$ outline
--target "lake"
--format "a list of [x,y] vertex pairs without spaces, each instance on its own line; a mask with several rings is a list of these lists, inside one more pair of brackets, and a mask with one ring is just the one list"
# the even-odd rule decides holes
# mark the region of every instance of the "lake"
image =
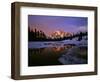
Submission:
[[65,45],[63,46],[52,47],[40,48],[34,48],[28,49],[28,65],[31,66],[42,66],[55,65],[64,65],[62,63],[57,60],[64,54],[67,53],[68,49],[72,48],[74,46],[72,45]]
[[75,40],[76,41],[72,40],[74,41],[70,40],[66,40],[68,41],[63,41],[47,42],[29,42],[28,45],[28,66],[42,66],[57,65],[63,65],[78,64],[87,64],[88,62],[88,52],[87,45],[88,45],[86,40],[77,41]]

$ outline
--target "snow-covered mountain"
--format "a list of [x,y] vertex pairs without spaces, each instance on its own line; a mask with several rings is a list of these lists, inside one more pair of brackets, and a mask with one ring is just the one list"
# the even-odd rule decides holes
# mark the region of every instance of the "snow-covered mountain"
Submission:
[[58,30],[58,31],[53,32],[50,36],[53,38],[61,38],[65,37],[70,36],[73,34],[69,32],[66,32]]

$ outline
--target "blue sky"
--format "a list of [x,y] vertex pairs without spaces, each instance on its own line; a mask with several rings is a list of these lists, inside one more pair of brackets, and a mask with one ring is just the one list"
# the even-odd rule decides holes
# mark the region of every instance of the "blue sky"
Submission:
[[88,22],[88,18],[86,17],[76,17],[62,16],[51,16],[37,15],[28,15],[28,24],[31,29],[37,28],[38,30],[42,30],[45,34],[49,35],[53,32],[58,31],[56,30],[61,30],[65,32],[75,32],[73,33],[80,31],[87,31]]

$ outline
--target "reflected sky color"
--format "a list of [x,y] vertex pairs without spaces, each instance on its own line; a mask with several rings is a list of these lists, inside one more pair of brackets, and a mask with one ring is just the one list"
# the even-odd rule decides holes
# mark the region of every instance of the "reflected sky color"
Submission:
[[58,30],[66,32],[73,32],[71,33],[75,32],[74,33],[81,31],[87,31],[88,22],[88,18],[86,17],[71,17],[67,16],[69,17],[65,16],[48,16],[44,15],[46,16],[42,15],[28,15],[28,26],[32,29],[38,28],[36,29],[41,30],[47,35],[49,35],[53,32],[57,31]]

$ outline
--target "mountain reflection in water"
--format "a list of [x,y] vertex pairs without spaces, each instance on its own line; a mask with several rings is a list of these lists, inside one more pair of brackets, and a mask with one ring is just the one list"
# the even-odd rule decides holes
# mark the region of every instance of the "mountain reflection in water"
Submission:
[[63,46],[52,47],[42,48],[34,48],[28,49],[28,56],[29,54],[28,59],[28,66],[42,66],[55,65],[61,65],[63,64],[58,61],[58,60],[63,54],[67,53],[67,51],[71,48],[75,46],[73,45],[65,45]]

